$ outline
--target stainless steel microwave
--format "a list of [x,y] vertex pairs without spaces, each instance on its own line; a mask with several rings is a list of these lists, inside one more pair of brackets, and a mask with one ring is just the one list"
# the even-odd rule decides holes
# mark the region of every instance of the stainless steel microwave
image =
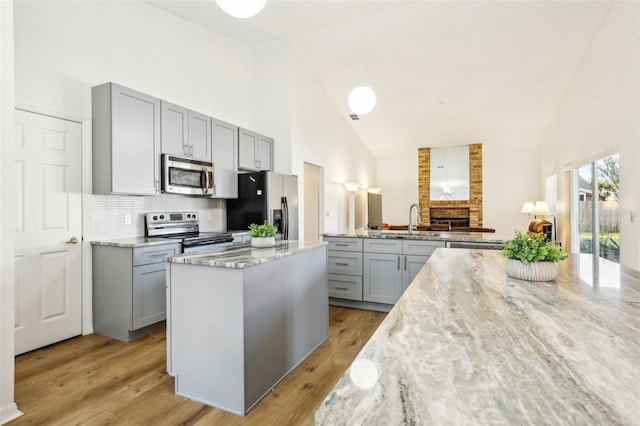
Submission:
[[162,188],[163,192],[168,193],[191,195],[215,195],[214,168],[213,163],[186,158],[168,154],[162,154]]

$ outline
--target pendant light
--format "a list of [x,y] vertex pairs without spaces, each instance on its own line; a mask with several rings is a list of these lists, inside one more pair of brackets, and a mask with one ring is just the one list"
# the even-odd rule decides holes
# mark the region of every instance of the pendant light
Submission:
[[348,103],[351,111],[359,115],[365,115],[372,111],[375,106],[376,102],[376,96],[374,92],[370,87],[366,86],[358,86],[353,89],[350,93],[348,99]]
[[233,17],[243,19],[250,18],[258,14],[264,7],[267,0],[216,0],[216,2],[222,10]]
[[[354,88],[350,93],[348,99],[348,104],[352,112],[358,115],[366,115],[372,111],[376,104],[376,97],[375,93],[371,87],[363,85],[361,85]],[[364,71],[364,46],[361,44],[361,55],[360,80],[363,81]],[[362,2],[362,15],[364,18],[364,0]]]

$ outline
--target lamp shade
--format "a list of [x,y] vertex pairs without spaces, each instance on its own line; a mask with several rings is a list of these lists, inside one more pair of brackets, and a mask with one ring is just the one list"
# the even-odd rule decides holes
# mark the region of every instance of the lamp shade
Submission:
[[344,185],[348,192],[355,192],[360,186],[360,184],[358,183],[346,182],[348,183],[344,183]]
[[547,216],[552,214],[546,202],[544,201],[537,201],[532,211],[531,212],[532,215],[537,216]]
[[258,14],[264,7],[267,0],[216,0],[216,2],[221,9],[228,14],[234,17],[243,19],[250,18]]
[[534,203],[532,202],[525,202],[521,210],[521,213],[529,214],[533,211],[534,207]]
[[351,110],[355,113],[359,115],[366,115],[372,111],[376,104],[376,96],[374,92],[370,87],[366,86],[358,86],[351,91],[348,98],[348,103]]

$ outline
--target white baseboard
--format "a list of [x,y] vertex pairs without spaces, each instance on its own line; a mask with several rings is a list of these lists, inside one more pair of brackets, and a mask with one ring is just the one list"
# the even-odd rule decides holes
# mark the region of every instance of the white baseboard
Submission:
[[7,423],[23,415],[23,414],[18,408],[14,401],[13,403],[0,407],[0,425]]

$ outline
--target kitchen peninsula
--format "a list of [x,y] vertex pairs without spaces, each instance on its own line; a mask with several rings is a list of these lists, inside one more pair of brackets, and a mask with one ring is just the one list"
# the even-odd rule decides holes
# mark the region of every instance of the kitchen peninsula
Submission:
[[254,248],[245,244],[217,250],[167,257],[167,366],[169,373],[175,376],[175,389],[177,394],[239,415],[245,415],[265,394],[328,338],[327,253],[326,242],[278,241],[274,248]]
[[543,283],[516,280],[505,275],[505,259],[499,252],[485,250],[437,249],[317,411],[315,417],[316,425],[389,424],[472,424],[476,425],[539,424],[637,424],[639,416],[640,386],[640,273],[588,254],[574,255],[559,264],[559,276],[555,281]]

